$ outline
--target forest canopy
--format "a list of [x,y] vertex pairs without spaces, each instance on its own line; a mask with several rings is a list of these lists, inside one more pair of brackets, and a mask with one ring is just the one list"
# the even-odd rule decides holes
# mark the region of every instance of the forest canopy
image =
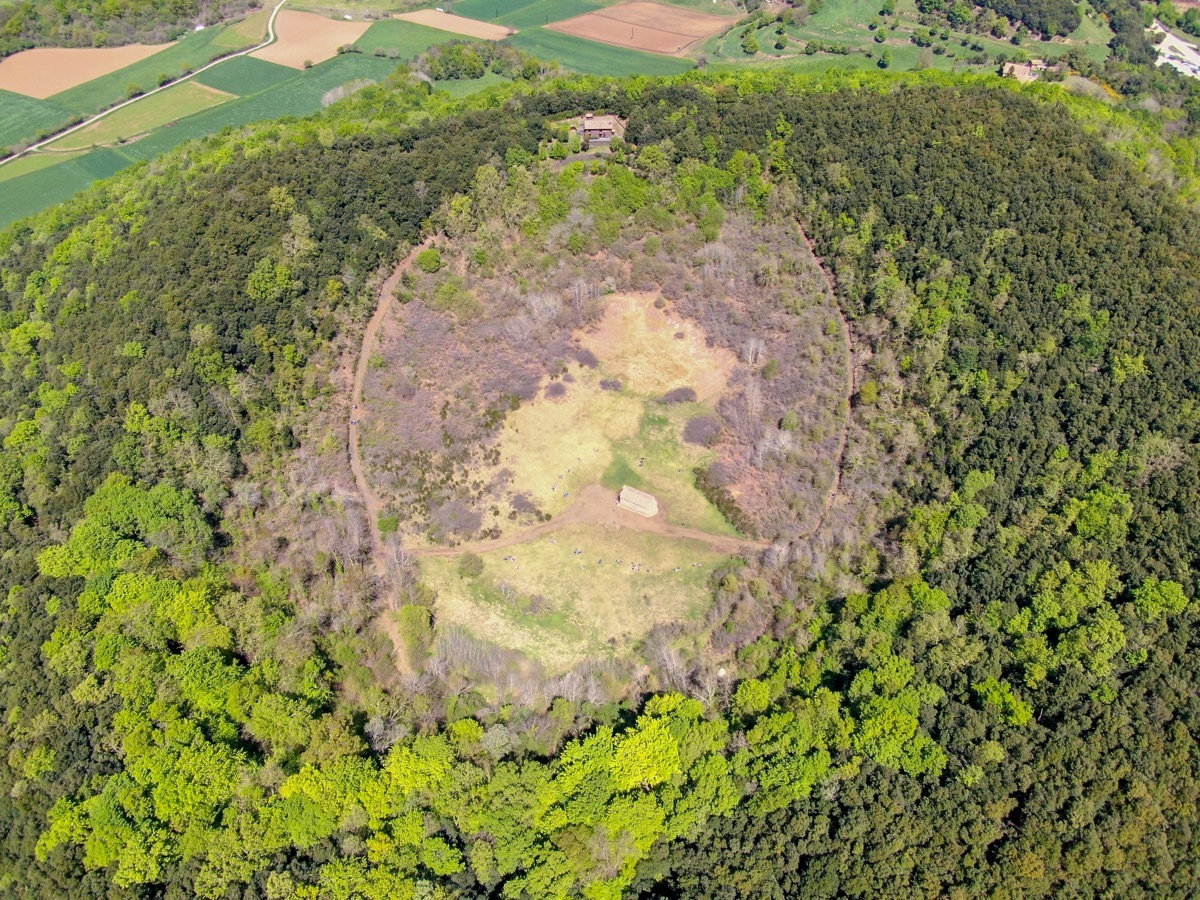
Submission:
[[[0,571],[6,599],[0,610],[0,891],[18,896],[476,897],[1011,896],[1049,895],[1192,896],[1197,885],[1197,606],[1200,338],[1200,222],[1171,188],[1081,126],[1055,94],[978,82],[869,78],[859,85],[754,74],[658,80],[571,79],[450,102],[405,79],[367,88],[316,117],[220,134],[97,186],[72,202],[0,233]],[[811,238],[852,336],[853,382],[837,505],[810,536],[771,523],[766,548],[713,570],[701,626],[658,630],[629,659],[605,658],[551,679],[438,622],[437,600],[400,557],[390,572],[372,572],[362,511],[325,473],[345,455],[337,361],[358,339],[384,275],[429,233],[495,227],[494,248],[443,274],[450,251],[421,267],[469,293],[499,264],[549,272],[586,254],[627,262],[630,281],[678,292],[679,307],[703,315],[738,233],[769,234],[763,223],[793,223]],[[562,120],[595,109],[627,118],[626,136],[603,161],[552,159]],[[783,285],[797,267],[749,247],[747,278]],[[784,378],[796,354],[754,361],[754,379]],[[795,425],[773,408],[745,428],[774,436]],[[430,312],[469,329],[472,306],[457,300]],[[400,672],[380,623],[393,622],[410,667]],[[706,429],[727,429],[743,407],[715,414]],[[787,300],[759,322],[789,321]]]

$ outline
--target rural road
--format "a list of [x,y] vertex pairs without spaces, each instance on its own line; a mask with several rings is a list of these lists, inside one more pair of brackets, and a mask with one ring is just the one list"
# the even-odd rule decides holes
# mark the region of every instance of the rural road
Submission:
[[30,153],[40,150],[65,137],[87,127],[108,116],[145,99],[187,81],[204,72],[226,61],[258,51],[276,42],[275,20],[287,0],[280,0],[273,10],[268,20],[267,29],[267,39],[258,45],[236,52],[209,63],[187,75],[120,103],[48,138],[0,160],[0,166],[16,160]]

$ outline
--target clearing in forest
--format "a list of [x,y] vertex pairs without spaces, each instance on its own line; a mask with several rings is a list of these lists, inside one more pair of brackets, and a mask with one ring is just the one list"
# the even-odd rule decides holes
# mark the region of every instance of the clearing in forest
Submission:
[[546,26],[552,30],[588,39],[634,49],[667,54],[679,54],[697,42],[724,32],[731,25],[728,18],[641,0],[630,2],[592,12]]
[[606,530],[587,525],[570,525],[518,547],[481,553],[476,557],[429,558],[421,561],[423,578],[438,591],[437,612],[439,627],[458,626],[503,647],[518,650],[553,671],[564,671],[580,660],[633,644],[657,624],[690,619],[709,606],[708,577],[727,558],[703,543],[628,530]]
[[37,48],[16,53],[0,61],[0,89],[40,99],[44,99],[116,71],[152,56],[171,45],[167,44],[151,46],[132,44],[120,47],[102,48]]
[[[654,625],[692,616],[709,601],[704,583],[714,567],[749,545],[696,487],[695,470],[713,462],[715,451],[683,440],[688,421],[711,414],[738,360],[732,352],[709,344],[701,327],[674,313],[656,292],[609,294],[598,322],[574,337],[575,358],[539,384],[535,397],[507,414],[489,456],[472,471],[471,480],[494,487],[480,526],[485,534],[461,544],[426,544],[413,534],[405,543],[420,558],[423,578],[436,592],[438,622],[455,625],[556,669],[642,638]],[[626,484],[654,494],[659,514],[647,519],[617,506],[618,491]],[[388,399],[370,391],[363,401],[373,411],[385,412]],[[462,564],[467,553],[479,555],[474,567]],[[409,306],[400,315],[416,314]]]
[[[625,484],[652,492],[660,501],[665,522],[720,535],[737,534],[695,487],[694,469],[711,461],[712,451],[685,443],[682,434],[688,420],[711,413],[712,404],[722,392],[737,359],[725,349],[707,346],[699,327],[654,306],[654,293],[610,295],[599,329],[581,336],[580,344],[600,360],[595,369],[579,364],[543,387],[542,396],[508,415],[499,443],[499,469],[512,472],[511,484],[543,512],[556,516],[571,507],[573,498],[588,484],[604,484],[616,502],[616,492]],[[495,525],[504,533],[511,531],[503,507]]]
[[486,40],[499,41],[514,33],[515,29],[492,24],[435,10],[427,9],[409,13],[394,14],[393,18],[461,35]]
[[335,20],[311,13],[282,10],[276,20],[275,27],[279,38],[275,43],[252,54],[256,58],[299,69],[305,68],[307,63],[315,64],[335,57],[339,47],[355,43],[370,27],[370,22]]

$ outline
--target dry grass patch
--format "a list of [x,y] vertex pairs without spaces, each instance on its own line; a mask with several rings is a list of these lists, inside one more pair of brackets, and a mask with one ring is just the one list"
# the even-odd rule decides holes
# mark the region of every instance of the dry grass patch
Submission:
[[655,303],[659,296],[650,292],[611,295],[599,328],[582,336],[582,344],[604,361],[606,369],[623,380],[624,387],[647,397],[658,396],[676,388],[692,387],[700,400],[713,401],[722,393],[737,362],[736,358],[729,350],[708,346],[707,337],[700,326],[671,312],[670,307],[656,308]]
[[0,61],[0,89],[10,91],[39,99],[44,99],[98,78],[150,57],[171,45],[165,44],[152,46],[133,44],[127,46],[108,48],[40,48],[19,52]]
[[708,574],[727,558],[696,542],[625,530],[613,531],[586,526],[569,526],[554,533],[555,542],[546,537],[506,550],[483,554],[483,574],[473,578],[459,574],[459,559],[426,559],[421,562],[424,579],[437,591],[436,612],[439,626],[457,625],[495,644],[522,652],[554,671],[563,671],[579,661],[601,653],[627,649],[648,633],[655,624],[695,617],[709,604]]
[[641,0],[636,0],[547,25],[549,29],[574,36],[633,49],[668,54],[680,54],[695,43],[724,32],[732,24],[728,18]]
[[515,29],[450,14],[436,10],[427,9],[408,13],[392,14],[394,18],[452,33],[485,40],[499,41],[515,33]]
[[[668,523],[728,536],[736,533],[695,487],[693,469],[712,460],[712,452],[683,443],[682,434],[687,419],[712,411],[709,405],[722,393],[736,360],[728,351],[708,347],[702,328],[655,307],[656,294],[635,293],[611,295],[599,328],[580,337],[583,348],[594,353],[601,363],[595,368],[574,364],[563,379],[545,383],[540,397],[508,415],[499,443],[499,468],[510,471],[512,490],[526,494],[542,511],[555,515],[569,508],[584,487],[601,483],[614,492],[627,483],[656,494]],[[679,388],[695,390],[695,402],[661,403],[662,396]],[[504,515],[492,517],[503,532],[514,530]]]
[[316,64],[335,57],[339,47],[354,43],[367,31],[371,23],[362,21],[340,21],[326,18],[317,14],[282,10],[276,20],[278,39],[275,43],[252,54],[256,58],[298,69],[304,68],[306,63]]

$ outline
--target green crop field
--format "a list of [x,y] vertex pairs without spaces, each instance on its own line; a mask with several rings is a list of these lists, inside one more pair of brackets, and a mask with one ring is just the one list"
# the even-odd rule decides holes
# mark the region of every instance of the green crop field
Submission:
[[[83,113],[91,113],[127,97],[132,84],[144,91],[156,87],[162,75],[177,77],[187,70],[198,68],[231,49],[217,42],[225,29],[212,28],[190,33],[169,47],[148,58],[107,75],[53,96],[52,101],[70,109]],[[257,42],[242,40],[243,46],[251,46]]]
[[512,46],[543,59],[556,60],[571,69],[586,74],[620,76],[636,74],[659,75],[674,75],[693,68],[693,63],[688,60],[631,50],[586,40],[536,27],[506,39]]
[[543,0],[461,0],[453,3],[450,9],[454,14],[483,21],[495,21],[502,17],[511,16],[528,7],[539,4]]
[[379,50],[405,60],[413,59],[433,45],[456,40],[467,40],[464,36],[402,20],[386,20],[375,23],[355,44],[365,53],[369,54]]
[[123,153],[108,149],[101,149],[68,160],[0,183],[0,228],[55,204],[66,200],[98,180],[109,177],[130,164],[132,160]]
[[35,99],[7,91],[0,91],[0,148],[12,146],[24,139],[36,137],[40,133],[69,121],[74,114],[69,110],[53,102]]
[[124,151],[138,159],[150,159],[188,140],[215,133],[228,126],[240,126],[252,122],[284,116],[304,116],[319,110],[325,93],[348,82],[364,78],[381,81],[393,72],[397,61],[360,54],[345,54],[314,67],[295,78],[252,96],[241,98],[181,120],[174,126],[157,130],[146,138],[128,146]]
[[588,0],[538,0],[519,9],[501,16],[495,20],[498,24],[506,25],[519,29],[529,29],[581,15],[602,8],[605,4]]
[[298,77],[303,77],[295,69],[249,56],[243,56],[226,61],[203,73],[196,76],[194,80],[209,87],[242,97],[258,93]]
[[0,167],[0,182],[7,181],[63,163],[83,155],[86,151],[80,150],[67,153],[37,153],[28,155]]
[[118,111],[85,128],[64,137],[51,146],[60,149],[79,149],[98,144],[108,144],[143,134],[166,124],[229,101],[233,97],[199,84],[184,82]]

